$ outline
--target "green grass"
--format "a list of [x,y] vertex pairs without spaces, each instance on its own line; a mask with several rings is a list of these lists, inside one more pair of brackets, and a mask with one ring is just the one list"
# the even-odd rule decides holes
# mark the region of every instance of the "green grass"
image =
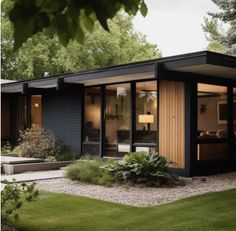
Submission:
[[17,225],[19,230],[30,231],[84,231],[122,231],[179,231],[231,231],[236,230],[236,189],[222,192],[212,193],[186,199],[180,200],[176,202],[161,205],[147,208],[139,208],[101,201],[93,199],[62,194],[41,192],[39,201],[26,204],[22,207],[20,214],[20,219]]

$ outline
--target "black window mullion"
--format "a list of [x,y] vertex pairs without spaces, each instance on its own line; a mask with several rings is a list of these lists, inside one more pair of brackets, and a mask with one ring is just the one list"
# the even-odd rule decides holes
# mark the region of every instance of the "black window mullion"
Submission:
[[100,117],[100,144],[99,153],[102,158],[104,155],[104,143],[106,134],[105,133],[105,121],[106,117],[105,119],[106,114],[105,116],[106,100],[106,88],[103,84],[103,86],[101,86],[101,93],[100,114],[101,112]]
[[136,122],[136,82],[131,82],[131,110],[130,121],[131,119],[130,124],[130,151],[132,152],[136,151],[133,149],[135,149],[134,145],[133,145],[135,141]]

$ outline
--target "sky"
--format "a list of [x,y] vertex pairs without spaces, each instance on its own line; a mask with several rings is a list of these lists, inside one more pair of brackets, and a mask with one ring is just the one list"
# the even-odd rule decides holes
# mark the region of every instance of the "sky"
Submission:
[[144,17],[139,14],[134,18],[134,24],[135,30],[147,36],[147,40],[152,43],[157,44],[159,49],[162,53],[163,56],[168,56],[181,54],[204,50],[206,50],[208,44],[201,26],[204,21],[204,17],[207,16],[207,12],[216,12],[218,9],[216,5],[210,0],[145,0],[148,7],[148,13],[146,17]]

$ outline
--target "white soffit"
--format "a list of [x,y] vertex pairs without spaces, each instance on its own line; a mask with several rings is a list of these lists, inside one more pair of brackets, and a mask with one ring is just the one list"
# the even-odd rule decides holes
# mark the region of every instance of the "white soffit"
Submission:
[[201,64],[203,65],[198,65],[183,67],[177,68],[175,69],[176,71],[187,72],[198,74],[213,76],[219,77],[232,79],[236,79],[236,67],[234,68],[227,67],[215,65],[207,64]]
[[103,84],[116,83],[129,81],[136,80],[148,79],[155,78],[155,76],[154,72],[144,72],[146,73],[141,73],[126,75],[117,76],[107,77],[95,79],[81,80],[73,83],[80,83],[85,85],[86,86],[100,85]]

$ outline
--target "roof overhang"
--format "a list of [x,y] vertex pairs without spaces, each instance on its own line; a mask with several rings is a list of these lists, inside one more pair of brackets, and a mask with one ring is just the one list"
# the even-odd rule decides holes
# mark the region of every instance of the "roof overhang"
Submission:
[[37,79],[13,83],[2,84],[1,88],[2,92],[11,93],[25,93],[29,89],[36,89],[40,90],[51,89],[61,89],[63,85],[77,85],[92,86],[104,84],[124,82],[135,80],[153,79],[158,77],[161,71],[161,67],[167,70],[178,72],[191,73],[202,75],[225,78],[229,79],[236,80],[236,57],[234,57],[207,51],[202,51],[193,53],[145,61],[121,65],[114,66],[107,68],[99,69],[95,70],[63,75]]
[[235,79],[236,81],[236,57],[205,51],[206,52],[199,52],[187,55],[184,57],[179,56],[179,59],[175,59],[164,61],[165,69],[180,72],[191,73],[195,74],[202,75],[217,77],[231,79]]

